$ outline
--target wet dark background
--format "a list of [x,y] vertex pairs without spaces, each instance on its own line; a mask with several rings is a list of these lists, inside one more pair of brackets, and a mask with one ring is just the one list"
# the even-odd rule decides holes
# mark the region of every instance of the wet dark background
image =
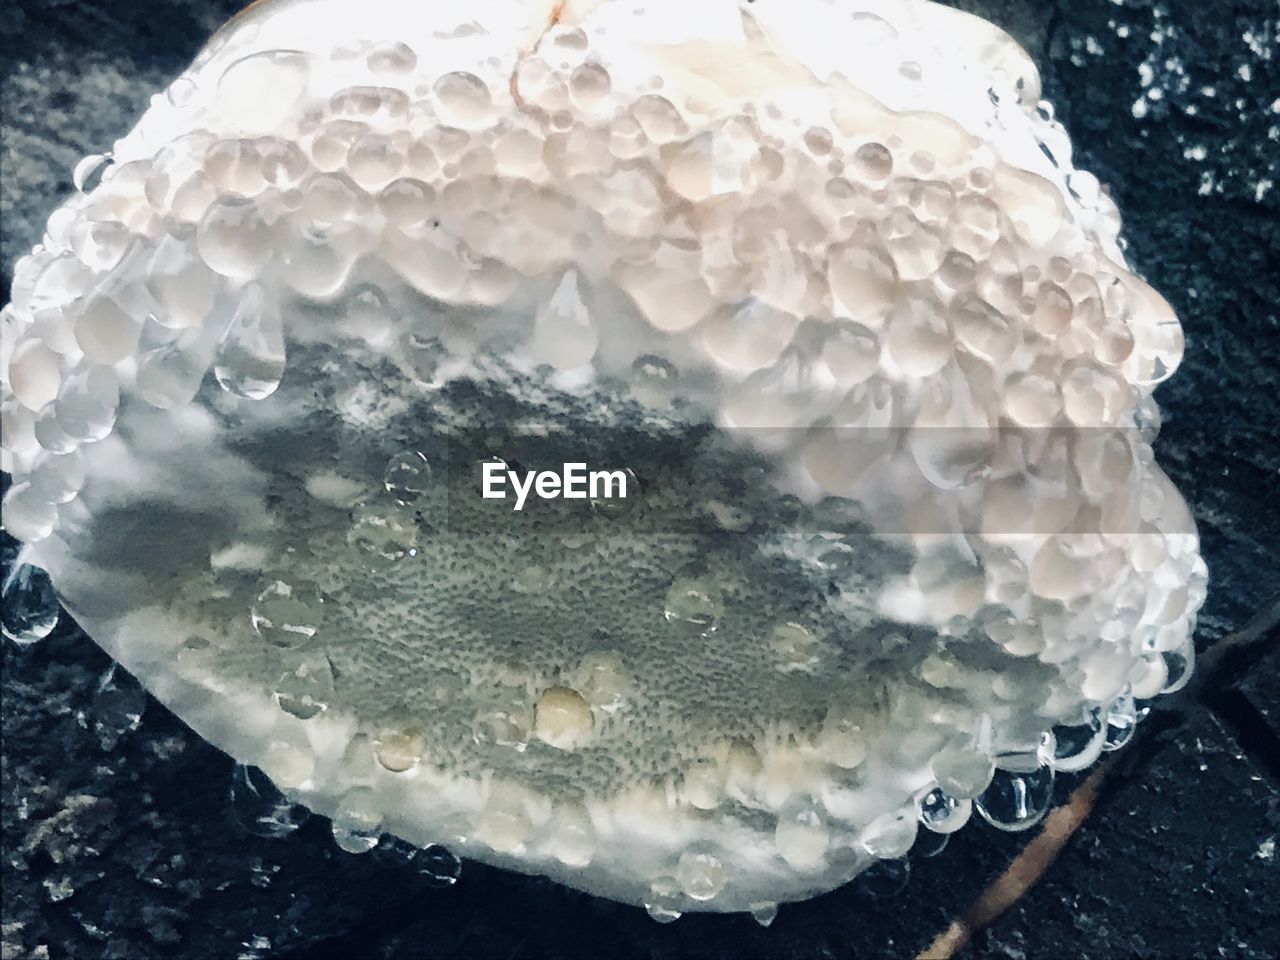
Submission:
[[[53,636],[28,650],[4,642],[0,811],[3,829],[2,957],[209,958],[908,957],[923,949],[997,875],[1027,840],[974,822],[935,857],[912,856],[909,882],[882,875],[782,911],[770,930],[745,917],[692,916],[662,927],[642,912],[467,862],[457,885],[443,890],[392,850],[359,856],[339,852],[318,817],[284,840],[245,833],[228,800],[233,764],[150,700],[138,729],[104,739],[94,691],[109,662],[74,626],[63,622]],[[1026,46],[1043,69],[1046,94],[1073,135],[1077,164],[1096,173],[1120,201],[1133,263],[1175,305],[1187,332],[1187,360],[1158,395],[1166,420],[1157,453],[1197,516],[1212,580],[1197,637],[1203,651],[1274,603],[1280,591],[1280,377],[1280,49],[1275,1],[969,0],[959,4],[1003,25]],[[1105,785],[1098,807],[1039,884],[972,942],[968,957],[1276,957],[1280,942],[1280,642],[1265,637],[1173,713],[1149,719],[1128,751],[1126,773]],[[6,299],[13,261],[38,239],[44,218],[71,188],[71,167],[86,153],[105,151],[238,4],[222,0],[16,0],[0,16],[0,262]]]

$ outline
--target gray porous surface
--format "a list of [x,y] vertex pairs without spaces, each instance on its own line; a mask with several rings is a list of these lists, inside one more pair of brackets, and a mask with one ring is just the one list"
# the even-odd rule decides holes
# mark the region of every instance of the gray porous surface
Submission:
[[[136,730],[121,730],[118,708],[94,692],[110,663],[66,618],[51,637],[30,649],[4,644],[0,806],[3,958],[405,957],[915,957],[1005,866],[1027,840],[980,825],[961,831],[937,856],[912,855],[909,880],[883,868],[836,892],[784,909],[769,930],[745,916],[692,916],[658,926],[641,912],[549,883],[465,862],[459,883],[445,889],[392,842],[363,857],[338,851],[318,816],[283,840],[250,835],[229,800],[234,763],[149,699]],[[962,0],[956,4],[1004,26],[1028,49],[1043,71],[1046,95],[1072,134],[1078,166],[1094,171],[1119,202],[1132,263],[1176,308],[1186,332],[1186,358],[1179,373],[1156,394],[1165,416],[1157,454],[1197,519],[1212,580],[1197,639],[1202,652],[1273,604],[1280,588],[1280,375],[1280,19],[1274,0]],[[1038,885],[973,941],[968,955],[999,957],[1276,957],[1280,947],[1280,654],[1272,637],[1231,690],[1206,690],[1175,717],[1166,736],[1138,740],[1139,761],[1106,788],[1094,813]],[[106,150],[238,4],[227,0],[15,0],[0,18],[0,302],[7,301],[13,261],[37,240],[49,210],[71,190],[71,167],[85,154]]]

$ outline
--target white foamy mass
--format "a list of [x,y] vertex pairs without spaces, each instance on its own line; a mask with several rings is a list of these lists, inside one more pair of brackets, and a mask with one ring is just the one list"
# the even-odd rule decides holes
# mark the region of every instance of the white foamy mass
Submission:
[[[110,153],[76,169],[77,193],[51,215],[42,244],[16,264],[13,301],[3,312],[4,524],[26,544],[12,597],[37,603],[43,570],[86,632],[200,734],[327,817],[342,848],[365,851],[385,832],[640,905],[662,920],[693,910],[756,912],[837,887],[877,860],[903,857],[922,829],[950,834],[976,813],[1005,830],[1033,826],[1050,804],[1055,771],[1082,769],[1130,737],[1142,702],[1186,683],[1207,575],[1187,507],[1152,458],[1159,417],[1151,394],[1181,361],[1181,326],[1167,303],[1125,265],[1115,205],[1095,177],[1077,169],[1026,53],[985,21],[921,0],[539,0],[425,4],[417,0],[263,0],[223,29]],[[479,462],[494,457],[528,468],[575,460],[625,473],[635,493],[625,501],[539,503],[518,515],[477,498]],[[37,610],[5,630],[26,641],[53,625]]]

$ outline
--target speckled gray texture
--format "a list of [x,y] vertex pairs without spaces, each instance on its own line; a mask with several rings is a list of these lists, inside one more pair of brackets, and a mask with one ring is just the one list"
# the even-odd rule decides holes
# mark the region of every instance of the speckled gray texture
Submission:
[[[910,886],[894,900],[876,900],[863,882],[784,911],[771,930],[760,930],[746,917],[693,917],[660,928],[638,911],[469,863],[456,890],[437,891],[393,855],[351,856],[337,852],[317,820],[286,840],[262,840],[237,831],[226,800],[232,763],[151,701],[139,729],[105,752],[90,728],[93,685],[108,662],[88,639],[66,627],[33,650],[3,651],[3,905],[5,955],[58,957],[423,956],[825,957],[914,955],[1003,865],[1022,842],[979,827],[961,832],[941,856],[915,860]],[[1280,339],[1280,190],[1266,183],[1280,180],[1280,62],[1273,0],[1208,5],[1100,0],[966,0],[961,5],[1004,25],[1029,47],[1084,166],[1110,185],[1123,213],[1132,262],[1176,307],[1187,333],[1187,358],[1177,376],[1157,394],[1165,414],[1160,458],[1197,517],[1212,581],[1199,632],[1204,646],[1240,624],[1280,591],[1280,496],[1275,345]],[[1274,732],[1249,728],[1248,710],[1233,712],[1230,735],[1201,711],[1129,781],[1113,791],[1041,885],[974,944],[977,955],[1006,957],[1270,957],[1280,953],[1280,853],[1280,796],[1273,772],[1254,758],[1277,743]],[[168,0],[60,2],[19,0],[0,23],[1,255],[6,289],[13,260],[33,243],[81,155],[109,148],[161,81],[176,72],[235,4]],[[1264,665],[1245,692],[1258,717],[1275,716],[1276,674]]]

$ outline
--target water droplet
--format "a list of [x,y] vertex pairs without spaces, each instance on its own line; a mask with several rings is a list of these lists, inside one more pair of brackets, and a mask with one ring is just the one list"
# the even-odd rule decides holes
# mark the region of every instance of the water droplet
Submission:
[[151,405],[159,409],[171,409],[184,406],[192,401],[198,392],[213,361],[215,345],[208,329],[186,330],[170,342],[140,355],[134,387],[138,394]]
[[102,676],[95,691],[91,711],[93,729],[103,749],[112,750],[122,737],[139,727],[146,704],[146,694],[136,679],[114,663]]
[[718,618],[723,615],[724,605],[721,591],[706,577],[695,571],[688,571],[677,575],[665,595],[663,614],[667,621],[692,635],[708,635],[716,629]]
[[778,914],[778,904],[774,902],[752,903],[749,908],[752,918],[762,927],[768,928],[774,921]]
[[969,820],[972,810],[972,801],[967,799],[962,800],[952,797],[940,788],[934,788],[921,799],[919,805],[919,820],[928,830],[942,834],[950,834],[964,826]]
[[[43,498],[29,481],[13,485],[5,494],[0,510],[5,530],[16,539],[29,543],[39,541],[50,535],[57,524],[58,516],[57,507]],[[37,436],[40,436],[40,421],[37,425]]]
[[1035,754],[1002,756],[990,784],[975,802],[976,809],[989,824],[1004,831],[1015,832],[1025,830],[1039,822],[1048,811],[1053,798],[1054,766],[1043,764]]
[[197,228],[196,241],[200,256],[210,268],[229,278],[245,281],[254,279],[272,259],[277,242],[275,231],[263,218],[262,212],[253,200],[230,195],[214,202],[203,215]]
[[897,896],[904,891],[910,879],[910,863],[906,858],[877,860],[856,878],[856,888],[863,894],[873,899],[886,900]]
[[965,747],[952,747],[940,752],[933,760],[932,769],[936,782],[947,794],[958,799],[971,799],[981,794],[991,781],[994,770],[994,762],[987,752]]
[[49,635],[57,624],[60,605],[47,571],[28,563],[17,563],[9,571],[3,584],[0,620],[4,635],[16,643],[24,646],[36,643]]
[[892,860],[905,856],[914,842],[918,831],[918,821],[914,810],[891,811],[892,812],[879,816],[868,825],[861,836],[861,845],[868,853],[880,859]]
[[397,455],[390,460],[384,475],[384,487],[399,504],[408,505],[417,501],[421,495],[428,491],[432,473],[430,465],[423,453],[416,451],[408,451]]
[[383,818],[377,804],[377,799],[372,788],[358,787],[349,791],[341,800],[331,822],[331,828],[336,844],[344,851],[355,854],[365,853],[377,846],[381,835]]
[[311,641],[317,633],[323,618],[323,598],[318,587],[309,581],[287,582],[276,579],[260,592],[250,611],[250,618],[253,629],[269,643],[281,648],[295,648]]
[[375,44],[370,50],[366,58],[367,66],[376,76],[400,76],[410,72],[417,66],[417,56],[411,48],[401,42],[392,41]]
[[769,638],[769,646],[780,659],[774,666],[783,672],[810,671],[820,662],[821,643],[811,630],[799,623],[788,622],[775,626]]
[[231,394],[251,400],[261,400],[273,394],[280,385],[285,372],[286,354],[283,321],[277,305],[268,298],[260,284],[251,284],[243,290],[240,302],[228,328],[217,348],[214,363],[214,373],[221,386]]
[[633,377],[631,385],[632,395],[642,404],[653,409],[664,409],[671,405],[675,390],[675,382],[678,376],[677,368],[664,358],[652,355],[645,355],[636,359],[632,365]]
[[1136,731],[1139,716],[1132,691],[1127,686],[1112,702],[1106,713],[1106,725],[1105,741],[1102,748],[1105,751],[1114,751],[1128,744]]
[[1167,694],[1176,692],[1184,688],[1190,680],[1194,668],[1195,650],[1193,642],[1189,640],[1180,647],[1171,651],[1162,652],[1167,671],[1166,683],[1161,692]]
[[318,654],[290,665],[277,680],[274,693],[277,703],[283,711],[299,719],[307,720],[326,710],[334,692],[334,681],[332,668],[326,656]]
[[412,375],[421,383],[429,384],[434,381],[440,361],[446,352],[438,339],[407,331],[400,339],[401,354]]
[[119,386],[115,374],[108,367],[93,365],[75,372],[64,381],[56,403],[56,414],[59,424],[68,437],[77,441],[97,441],[109,435],[115,425],[120,399]]
[[678,863],[676,877],[680,887],[688,898],[702,902],[713,900],[723,889],[726,881],[725,871],[720,859],[708,851],[690,850],[682,854]]
[[492,99],[489,89],[479,77],[467,72],[452,72],[439,77],[433,88],[438,102],[441,119],[450,124],[465,129],[484,125],[490,115]]
[[914,859],[924,859],[939,855],[946,847],[950,839],[950,834],[939,833],[926,829],[918,832],[916,840],[911,849],[909,856]]
[[311,815],[303,805],[290,802],[284,795],[258,767],[237,764],[233,771],[230,793],[231,808],[236,822],[251,835],[268,838],[279,838],[291,834]]
[[1083,769],[1095,762],[1101,753],[1106,734],[1101,710],[1093,707],[1078,724],[1061,725],[1054,728],[1055,746],[1053,763],[1057,770],[1063,772],[1075,772]]
[[190,77],[180,76],[172,82],[166,92],[166,97],[172,106],[181,108],[190,103],[197,91],[197,86]]
[[588,504],[593,513],[606,519],[615,519],[631,514],[640,502],[642,490],[640,480],[632,469],[624,468],[619,471],[609,471],[610,476],[599,483],[590,484]]
[[84,485],[87,478],[83,458],[77,450],[64,454],[45,455],[31,471],[30,480],[32,490],[42,498],[54,504],[66,503],[75,498]]
[[376,759],[381,766],[390,772],[397,773],[408,771],[418,764],[426,747],[421,733],[412,729],[398,729],[383,732],[376,741],[374,747]]
[[451,887],[459,880],[462,867],[460,859],[444,846],[433,844],[419,851],[413,858],[412,863],[417,871],[429,885],[440,887]]
[[598,347],[598,334],[582,296],[578,271],[569,269],[563,276],[550,298],[537,313],[534,322],[533,355],[538,362],[548,364],[558,369],[575,369],[590,362]]
[[113,162],[112,155],[108,154],[91,154],[80,160],[74,167],[72,177],[74,188],[81,193],[90,193],[100,184],[106,171],[110,168]]
[[419,531],[413,518],[403,516],[401,511],[389,504],[364,504],[355,511],[352,525],[347,534],[348,543],[368,553],[386,560],[395,560],[416,555]]

